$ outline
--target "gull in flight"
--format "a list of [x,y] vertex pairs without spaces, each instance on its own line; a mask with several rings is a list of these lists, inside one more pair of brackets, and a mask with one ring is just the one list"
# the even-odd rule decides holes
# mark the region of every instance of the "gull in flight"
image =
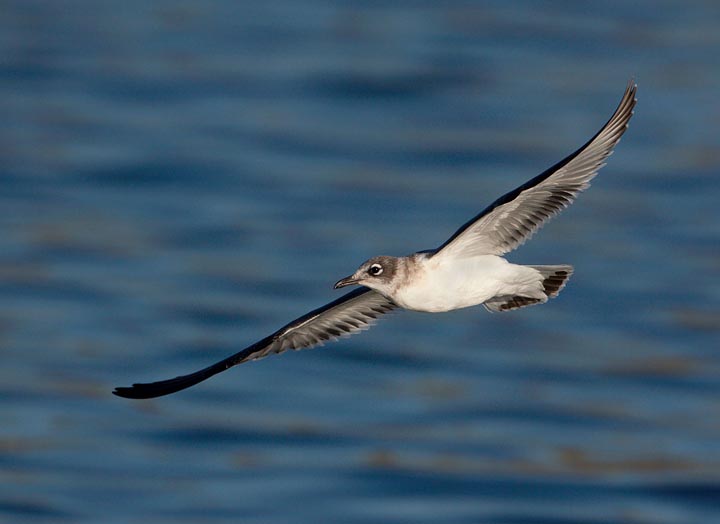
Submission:
[[627,128],[636,102],[636,84],[631,81],[614,113],[604,126],[582,147],[539,175],[499,198],[461,227],[440,247],[402,257],[376,256],[363,263],[352,275],[338,281],[333,287],[360,286],[341,297],[294,320],[270,335],[231,356],[197,372],[167,380],[116,388],[113,394],[132,399],[146,399],[170,394],[192,386],[236,365],[275,353],[308,348],[367,329],[382,315],[398,308],[428,312],[442,312],[481,304],[491,312],[508,311],[545,302],[560,292],[573,272],[571,265],[515,265],[501,257],[522,244],[549,219],[571,204],[579,193],[588,187]]

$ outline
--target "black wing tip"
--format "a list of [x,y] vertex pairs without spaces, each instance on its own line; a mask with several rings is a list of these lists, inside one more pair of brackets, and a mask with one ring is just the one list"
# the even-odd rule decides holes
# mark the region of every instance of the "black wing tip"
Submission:
[[128,399],[137,399],[135,400],[153,398],[167,394],[167,393],[158,391],[152,387],[154,384],[134,384],[129,387],[116,387],[112,392],[113,395]]
[[138,399],[143,397],[138,396],[136,385],[128,387],[116,387],[112,392],[112,394],[123,398],[134,399]]
[[190,387],[206,379],[225,368],[221,368],[216,365],[188,375],[181,376],[171,379],[150,383],[136,383],[129,387],[117,387],[113,392],[114,395],[124,398],[133,399],[148,399],[168,395]]
[[190,387],[204,380],[218,371],[208,373],[209,368],[197,372],[189,375],[182,376],[167,380],[150,383],[136,383],[129,387],[116,387],[112,393],[117,396],[129,399],[147,399],[159,397],[174,393]]

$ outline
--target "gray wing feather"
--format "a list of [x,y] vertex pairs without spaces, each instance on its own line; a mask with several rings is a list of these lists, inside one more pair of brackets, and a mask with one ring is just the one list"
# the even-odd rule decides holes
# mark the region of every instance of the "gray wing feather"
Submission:
[[636,102],[636,84],[631,80],[618,107],[613,115],[597,134],[578,150],[547,170],[516,189],[502,196],[482,212],[460,228],[452,237],[436,250],[435,255],[466,257],[488,254],[501,255],[513,250],[530,238],[545,222],[571,204],[579,193],[588,187],[627,128]]
[[332,302],[297,319],[279,330],[271,337],[272,341],[264,347],[244,358],[241,362],[262,358],[273,353],[280,353],[289,349],[296,350],[310,348],[343,337],[349,336],[372,326],[380,315],[387,313],[397,307],[393,301],[375,291],[362,287],[345,295],[336,301]]

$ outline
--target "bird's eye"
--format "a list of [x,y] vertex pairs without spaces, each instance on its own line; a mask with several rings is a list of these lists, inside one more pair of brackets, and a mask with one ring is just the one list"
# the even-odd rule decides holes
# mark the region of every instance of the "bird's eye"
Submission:
[[368,272],[371,276],[379,276],[383,271],[383,267],[379,264],[375,263],[377,264],[373,264],[369,267]]

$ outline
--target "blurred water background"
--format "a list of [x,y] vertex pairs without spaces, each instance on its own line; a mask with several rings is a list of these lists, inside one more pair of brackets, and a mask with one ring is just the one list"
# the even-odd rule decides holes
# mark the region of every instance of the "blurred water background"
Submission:
[[[674,2],[364,1],[78,2],[4,1],[0,7],[0,519],[1,523],[310,523],[683,524],[720,522],[720,67],[720,8],[715,1]],[[610,117],[630,76],[639,83],[639,103],[629,130],[590,191],[510,258],[521,263],[574,263],[577,272],[559,298],[541,307],[493,316],[478,308],[439,315],[396,313],[365,334],[320,349],[283,355],[234,369],[181,394],[139,403],[111,396],[112,387],[192,372],[246,346],[297,316],[338,296],[330,287],[372,254],[400,255],[437,245],[485,205],[578,148]]]

